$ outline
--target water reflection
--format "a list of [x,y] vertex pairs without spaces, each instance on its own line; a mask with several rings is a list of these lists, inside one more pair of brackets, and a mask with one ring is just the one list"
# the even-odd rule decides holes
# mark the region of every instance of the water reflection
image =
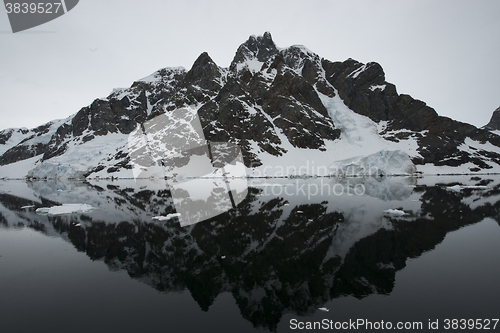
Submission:
[[181,224],[185,226],[203,221],[236,207],[247,196],[246,171],[241,150],[238,145],[228,142],[212,142],[205,140],[201,123],[195,107],[188,107],[175,110],[169,114],[163,114],[153,118],[138,126],[128,137],[128,145],[134,178],[139,186],[143,187],[144,180],[148,181],[152,177],[157,179],[153,184],[148,184],[147,189],[169,189]]
[[[238,207],[203,222],[183,227],[176,218],[159,223],[151,217],[176,213],[171,191],[165,189],[151,190],[139,188],[133,181],[54,182],[3,182],[0,188],[0,223],[6,227],[27,226],[50,236],[63,237],[93,260],[103,260],[111,270],[126,270],[130,276],[162,292],[168,292],[188,290],[203,311],[208,311],[217,296],[225,292],[231,293],[243,317],[257,327],[275,330],[284,313],[311,314],[330,300],[343,296],[362,298],[372,294],[390,294],[394,288],[396,273],[405,267],[409,258],[417,258],[443,241],[447,233],[490,217],[498,219],[500,212],[500,179],[474,178],[444,178],[437,185],[434,180],[406,178],[335,179],[322,178],[318,179],[267,179],[249,181],[248,195]],[[64,203],[87,203],[97,208],[89,213],[58,216],[42,216],[35,213],[36,208],[58,205]],[[362,196],[344,190],[339,196],[327,191],[338,184],[354,190],[356,185],[363,184],[365,191]],[[487,186],[482,189],[471,187],[457,191],[449,189],[458,182],[464,185]],[[389,209],[403,210],[407,215],[400,216],[383,213]],[[308,190],[323,189],[312,196]]]

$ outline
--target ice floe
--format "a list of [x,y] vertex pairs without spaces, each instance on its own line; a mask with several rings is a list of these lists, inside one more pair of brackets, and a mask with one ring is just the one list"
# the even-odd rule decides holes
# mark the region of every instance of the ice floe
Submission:
[[388,215],[392,215],[399,216],[409,215],[407,213],[402,210],[396,209],[390,209],[382,211]]
[[91,205],[85,204],[62,204],[64,205],[50,207],[38,208],[36,211],[37,214],[44,215],[61,215],[65,214],[84,213],[90,212],[95,209]]
[[179,213],[171,213],[173,214],[169,214],[166,216],[156,216],[152,218],[155,220],[164,221],[172,219],[172,218],[181,216],[181,214]]
[[446,188],[449,190],[458,192],[464,189],[469,189],[482,190],[486,190],[490,188],[486,186],[469,186],[457,185],[453,185],[455,186],[450,186]]

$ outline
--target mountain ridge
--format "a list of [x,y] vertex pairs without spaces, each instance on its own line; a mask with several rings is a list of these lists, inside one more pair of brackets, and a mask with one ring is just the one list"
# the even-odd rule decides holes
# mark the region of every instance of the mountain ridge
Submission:
[[[32,130],[10,129],[0,131],[0,177],[60,178],[107,177],[130,178],[132,167],[127,147],[127,135],[143,123],[158,116],[186,106],[195,107],[207,141],[230,141],[241,147],[248,176],[290,176],[307,162],[321,164],[328,169],[349,166],[355,158],[364,163],[363,168],[382,167],[388,161],[379,159],[388,151],[408,162],[397,170],[381,170],[379,174],[408,174],[408,170],[424,173],[455,173],[500,172],[500,137],[486,130],[442,116],[423,102],[404,94],[398,94],[395,85],[386,81],[382,66],[374,62],[364,64],[352,59],[334,62],[320,57],[303,46],[296,45],[285,48],[277,48],[270,33],[266,32],[263,36],[252,36],[239,46],[229,67],[219,67],[205,51],[195,61],[191,69],[177,68],[163,68],[123,89],[114,90],[108,97],[98,99],[66,119],[47,123]],[[283,166],[294,167],[292,172],[282,172]],[[16,176],[11,173],[11,169],[16,169]],[[371,156],[367,162],[361,158]],[[316,174],[308,169],[307,174]]]

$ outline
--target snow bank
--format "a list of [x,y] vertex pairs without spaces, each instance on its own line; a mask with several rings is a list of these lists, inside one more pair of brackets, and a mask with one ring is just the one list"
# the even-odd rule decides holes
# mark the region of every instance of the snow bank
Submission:
[[[78,141],[69,141],[67,149],[63,155],[57,156],[36,164],[33,169],[27,171],[27,176],[42,179],[82,179],[86,173],[99,165],[103,166],[105,171],[110,166],[117,162],[113,157],[120,151],[129,152],[126,147],[128,135],[119,133],[109,133],[104,136],[97,136],[93,139],[87,142],[82,143]],[[112,174],[106,174],[109,176],[115,176]]]
[[25,178],[30,170],[34,168],[36,164],[41,158],[41,156],[36,156],[31,158],[23,160],[13,163],[1,166],[0,167],[0,178],[13,179],[18,179]]

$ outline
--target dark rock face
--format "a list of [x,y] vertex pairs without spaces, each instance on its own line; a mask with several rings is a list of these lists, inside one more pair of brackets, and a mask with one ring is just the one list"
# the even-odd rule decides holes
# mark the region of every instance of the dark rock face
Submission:
[[187,72],[183,82],[183,86],[187,88],[189,87],[196,86],[204,90],[213,91],[218,91],[221,87],[221,81],[222,71],[213,61],[209,56],[207,52],[203,52],[194,63],[191,69]]
[[130,133],[136,127],[137,123],[143,122],[146,118],[147,101],[144,90],[132,100],[129,100],[129,97],[125,96],[119,100],[114,98],[107,100],[96,100],[88,107],[82,108],[71,121],[72,129],[72,133],[74,137],[81,136],[87,130],[97,135],[105,135],[109,133],[116,133],[120,132],[126,134]]
[[[241,146],[246,166],[255,166],[261,163],[251,149],[251,141],[256,141],[260,149],[274,155],[280,155],[286,151],[283,147],[281,131],[293,146],[303,148],[324,149],[325,140],[336,140],[340,134],[333,123],[315,90],[312,81],[308,81],[301,75],[293,71],[286,63],[286,59],[275,46],[270,34],[266,33],[261,37],[252,37],[239,47],[229,69],[223,69],[215,65],[206,52],[200,56],[180,84],[186,93],[177,93],[169,100],[165,102],[167,110],[189,104],[204,103],[198,112],[207,139],[213,141],[231,141]],[[247,61],[261,62],[262,71],[256,71],[244,66]],[[289,55],[288,62],[292,65],[297,65]]]
[[499,106],[493,113],[489,123],[483,127],[484,129],[489,130],[500,130],[500,108]]
[[[412,134],[418,139],[419,147],[418,151],[422,157],[412,159],[415,164],[431,163],[438,165],[458,166],[465,163],[472,162],[480,168],[490,168],[484,161],[484,152],[472,155],[460,150],[458,146],[464,144],[466,137],[483,143],[487,141],[500,148],[500,140],[495,136],[482,129],[438,115],[435,110],[428,106],[423,102],[404,94],[398,95],[395,86],[385,81],[385,75],[381,66],[376,63],[363,64],[351,59],[345,61],[333,63],[327,60],[322,61],[327,80],[337,89],[340,96],[348,107],[358,113],[366,116],[376,122],[387,121],[389,126],[381,133],[382,137],[391,131],[406,130],[417,132]],[[500,154],[491,151],[488,158],[497,163],[500,159]],[[388,140],[398,141],[406,137],[404,135],[399,137],[384,136]]]
[[23,145],[16,146],[10,149],[5,153],[2,156],[1,160],[0,165],[4,165],[31,158],[32,157],[39,155],[45,152],[47,149],[46,145],[40,144],[28,147]]
[[[262,163],[257,156],[261,151],[277,156],[284,154],[290,145],[297,148],[326,150],[326,142],[340,139],[340,132],[322,101],[321,96],[334,97],[338,95],[350,109],[378,123],[387,121],[387,126],[380,134],[384,139],[397,142],[411,137],[418,141],[420,156],[412,158],[415,164],[429,163],[454,166],[472,162],[479,168],[490,168],[486,161],[500,162],[500,155],[494,152],[479,151],[471,153],[459,148],[467,138],[483,143],[488,142],[500,148],[500,137],[490,133],[486,129],[500,128],[500,108],[496,110],[489,124],[482,129],[438,115],[434,109],[408,95],[398,94],[394,85],[385,81],[385,75],[381,66],[373,62],[364,64],[352,59],[341,62],[331,62],[298,45],[278,50],[270,34],[266,32],[263,36],[252,36],[238,48],[229,68],[220,68],[205,51],[198,57],[189,72],[182,68],[164,68],[144,79],[134,82],[130,88],[116,90],[105,99],[97,99],[89,106],[83,108],[73,117],[54,130],[50,123],[25,132],[25,138],[0,156],[0,166],[43,154],[43,161],[64,154],[70,141],[82,144],[110,133],[129,134],[140,124],[159,115],[187,105],[197,105],[206,140],[215,141],[230,141],[241,146],[246,166],[257,166]],[[15,130],[0,131],[0,144],[7,144]],[[48,136],[43,140],[33,140],[42,136]]]
[[[338,91],[340,96],[344,101],[347,106],[356,112],[369,117],[375,121],[387,120],[394,119],[394,116],[401,117],[398,113],[393,111],[392,104],[394,104],[398,98],[395,86],[386,82],[384,73],[380,65],[376,63],[369,63],[365,65],[352,59],[349,59],[341,63],[337,62],[333,63],[327,60],[323,60],[322,64],[326,74],[326,78]],[[383,88],[369,89],[374,86],[386,86]]]
[[15,134],[24,137],[20,140],[19,144],[6,151],[4,154],[0,155],[0,165],[4,165],[37,156],[46,152],[50,147],[45,143],[40,138],[49,133],[50,129],[54,122],[50,122],[40,126],[31,130],[25,129],[9,129],[0,132],[0,145],[5,145],[13,136]]
[[260,62],[265,62],[275,55],[278,54],[278,50],[275,45],[269,32],[267,32],[262,36],[257,36],[259,37],[252,36],[244,43],[239,47],[231,64],[229,68],[232,72],[237,71],[237,65],[241,64],[247,60],[252,59],[256,59]]

